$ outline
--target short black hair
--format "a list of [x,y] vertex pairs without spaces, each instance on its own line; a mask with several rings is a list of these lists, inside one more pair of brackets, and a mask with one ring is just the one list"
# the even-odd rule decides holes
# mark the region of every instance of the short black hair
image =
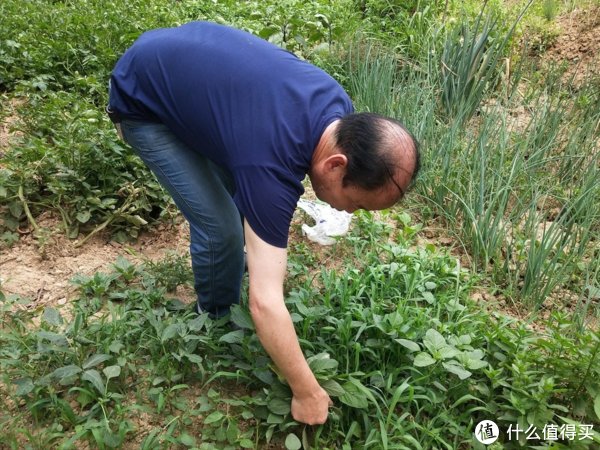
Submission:
[[[396,154],[399,131],[409,137],[412,143],[414,167],[411,176],[411,180],[415,179],[420,167],[420,144],[400,121],[374,113],[364,112],[346,115],[340,121],[336,130],[336,143],[348,159],[347,171],[343,181],[344,185],[354,185],[366,190],[376,190],[392,182],[404,193],[397,184],[393,176],[396,171],[398,158]],[[401,170],[408,170],[401,168],[397,168]]]

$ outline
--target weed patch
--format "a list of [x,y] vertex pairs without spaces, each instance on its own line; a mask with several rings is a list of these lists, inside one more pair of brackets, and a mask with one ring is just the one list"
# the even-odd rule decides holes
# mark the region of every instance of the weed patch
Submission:
[[[507,316],[482,314],[470,301],[468,275],[454,259],[432,247],[413,249],[410,232],[400,234],[395,241],[382,242],[368,237],[368,227],[386,227],[364,217],[346,241],[335,245],[354,247],[362,239],[361,264],[353,264],[336,271],[321,269],[316,283],[308,275],[289,288],[286,300],[311,369],[336,403],[326,425],[312,429],[300,426],[290,416],[291,392],[259,344],[246,306],[235,307],[230,318],[237,328],[230,328],[228,318],[215,322],[166,295],[166,287],[144,266],[136,266],[121,258],[114,263],[112,272],[73,279],[79,290],[70,321],[64,320],[59,309],[47,308],[37,313],[20,311],[13,307],[18,298],[2,299],[0,366],[2,370],[2,392],[13,408],[3,416],[3,442],[17,443],[32,439],[60,448],[76,448],[87,440],[97,447],[114,448],[131,441],[144,429],[143,447],[178,445],[186,447],[256,448],[276,441],[294,449],[299,441],[308,448],[460,447],[473,445],[473,426],[480,418],[495,417],[504,429],[509,423],[540,426],[547,423],[564,424],[563,417],[594,424],[600,339],[596,332],[571,333],[565,317],[555,314],[540,335]],[[34,423],[39,433],[28,438],[25,423]],[[319,262],[301,269],[313,273]],[[134,419],[143,412],[147,423]],[[300,272],[298,260],[289,261]]]

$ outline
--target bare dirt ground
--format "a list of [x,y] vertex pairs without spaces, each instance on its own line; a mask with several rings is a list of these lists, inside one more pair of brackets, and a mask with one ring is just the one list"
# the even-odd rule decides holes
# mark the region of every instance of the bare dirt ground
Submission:
[[577,8],[570,12],[560,15],[556,20],[560,33],[553,45],[542,56],[542,60],[549,68],[558,64],[567,64],[567,70],[564,77],[568,80],[573,79],[575,86],[592,76],[597,76],[600,65],[600,4],[586,8]]
[[2,248],[0,258],[0,276],[4,293],[17,295],[30,301],[21,306],[34,309],[44,306],[53,306],[64,305],[73,295],[74,289],[69,280],[78,273],[89,275],[99,271],[110,271],[111,264],[115,262],[118,256],[122,256],[133,262],[142,262],[147,259],[155,261],[161,259],[170,252],[181,254],[187,253],[189,231],[186,222],[179,220],[173,224],[161,224],[149,231],[143,233],[135,244],[120,244],[110,240],[110,236],[106,233],[94,236],[89,242],[80,247],[76,247],[77,241],[69,240],[59,228],[59,223],[53,216],[40,217],[39,225],[51,231],[49,237],[43,245],[30,233],[23,235],[18,243],[10,248]]
[[[142,234],[137,243],[122,245],[110,240],[106,233],[96,236],[80,248],[75,247],[75,241],[69,240],[59,231],[57,218],[48,216],[39,218],[40,225],[51,231],[49,240],[43,245],[30,234],[23,235],[18,243],[9,248],[0,247],[0,277],[2,290],[7,294],[14,294],[30,299],[29,307],[36,308],[45,305],[58,305],[66,303],[74,291],[68,280],[77,273],[90,274],[100,270],[107,270],[120,254],[133,261],[141,261],[145,258],[156,260],[173,251],[179,254],[187,253],[189,229],[182,219],[176,224],[162,224]],[[540,57],[545,64],[568,64],[567,75],[577,79],[583,79],[590,74],[597,74],[600,64],[600,5],[579,9],[560,15],[556,20],[561,32],[551,48]],[[9,101],[0,124],[0,168],[2,163],[2,155],[9,147],[11,140],[19,135],[12,130],[17,121],[14,109],[23,101],[14,99]],[[447,236],[437,236],[438,233],[424,233],[426,237],[443,246],[449,245]]]
[[[28,309],[39,309],[48,306],[65,307],[75,295],[75,287],[68,281],[77,273],[90,275],[98,271],[108,271],[120,254],[133,262],[141,262],[147,259],[159,260],[169,253],[186,254],[189,243],[189,228],[181,218],[173,223],[163,223],[142,233],[136,243],[121,244],[111,241],[108,233],[99,233],[83,246],[75,247],[77,241],[69,240],[60,229],[60,222],[57,217],[47,214],[37,218],[38,224],[48,230],[48,239],[42,242],[26,231],[13,247],[0,247],[0,279],[2,291],[8,295],[17,295],[25,300],[17,307]],[[553,46],[541,57],[542,63],[552,65],[563,63],[568,65],[567,76],[581,81],[591,74],[597,75],[599,66],[600,34],[600,5],[586,10],[577,9],[556,19],[561,31]],[[7,100],[0,124],[0,169],[4,152],[9,151],[11,141],[19,135],[13,129],[18,120],[13,110],[18,106],[18,100]],[[523,311],[507,301],[482,289],[472,293],[472,299],[485,307],[502,311],[514,317],[525,318]],[[422,233],[422,243],[433,242],[436,246],[451,248],[464,266],[469,266],[468,255],[459,249],[443,230],[432,225]],[[320,255],[324,264],[335,265],[337,261],[333,252],[307,241],[309,248]],[[139,429],[136,445],[152,424],[149,417],[141,416],[137,422]],[[184,300],[193,302],[193,294],[189,290],[178,295]],[[302,238],[296,229],[290,239],[297,241]]]

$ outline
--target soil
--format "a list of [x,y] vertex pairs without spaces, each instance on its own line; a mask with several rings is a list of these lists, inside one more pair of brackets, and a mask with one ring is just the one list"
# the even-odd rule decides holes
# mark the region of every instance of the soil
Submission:
[[[68,239],[60,232],[58,218],[46,215],[37,219],[40,225],[51,231],[47,241],[42,244],[31,234],[24,234],[18,243],[10,248],[0,247],[0,273],[1,287],[6,294],[13,294],[30,299],[25,307],[34,308],[47,305],[58,305],[66,303],[74,291],[68,280],[77,273],[91,274],[96,271],[108,269],[120,254],[134,261],[140,261],[146,258],[153,260],[159,259],[169,252],[175,251],[180,254],[187,252],[189,231],[186,223],[182,220],[175,224],[162,224],[142,234],[137,243],[122,245],[110,240],[106,233],[96,236],[80,248],[75,247],[76,242]],[[566,73],[582,80],[588,73],[598,74],[600,47],[600,4],[583,9],[577,8],[570,12],[560,15],[556,20],[561,32],[551,48],[541,56],[543,62],[550,64],[565,63],[569,68]],[[22,98],[3,101],[4,108],[0,122],[0,169],[2,165],[2,155],[9,147],[10,142],[20,134],[12,129],[19,122],[15,111],[23,102]],[[443,247],[448,247],[450,238],[433,231],[424,236]],[[470,265],[464,253],[461,257],[465,266]],[[310,243],[311,250],[319,251],[319,246]],[[315,198],[309,188],[306,197]]]
[[9,248],[0,248],[0,275],[2,291],[7,295],[13,294],[28,300],[20,304],[21,308],[34,309],[46,306],[60,306],[68,302],[75,290],[69,280],[76,274],[90,275],[98,271],[108,271],[119,255],[137,263],[147,260],[157,261],[172,252],[183,254],[187,252],[189,244],[189,229],[185,221],[179,220],[175,223],[163,223],[142,234],[135,244],[120,244],[111,240],[108,233],[98,234],[80,248],[76,246],[78,241],[69,240],[60,229],[60,221],[46,212],[38,218],[38,225],[49,232],[41,239],[30,233],[23,235],[17,244]]
[[570,12],[560,15],[556,20],[560,34],[552,45],[541,57],[543,62],[548,68],[561,64],[567,64],[567,69],[565,76],[566,81],[573,79],[574,86],[580,85],[585,80],[593,76],[598,76],[598,69],[600,65],[600,5],[594,5],[587,8],[577,8]]

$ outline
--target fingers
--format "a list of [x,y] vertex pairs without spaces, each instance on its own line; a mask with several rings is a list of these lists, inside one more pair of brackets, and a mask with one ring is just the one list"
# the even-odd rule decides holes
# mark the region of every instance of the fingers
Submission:
[[291,410],[294,420],[310,425],[318,425],[323,424],[327,421],[329,413],[329,408],[334,405],[331,399],[323,389],[322,396],[316,401],[313,399],[305,399],[294,397],[292,399]]

